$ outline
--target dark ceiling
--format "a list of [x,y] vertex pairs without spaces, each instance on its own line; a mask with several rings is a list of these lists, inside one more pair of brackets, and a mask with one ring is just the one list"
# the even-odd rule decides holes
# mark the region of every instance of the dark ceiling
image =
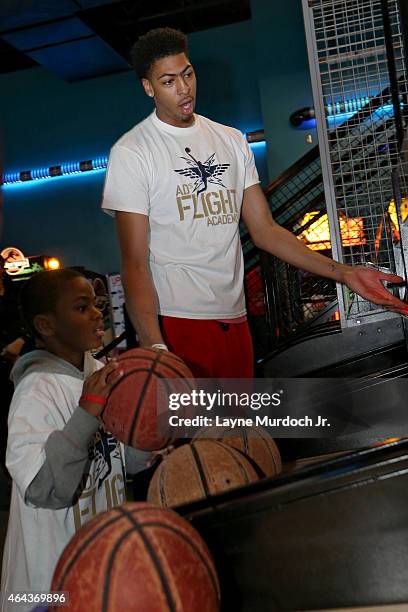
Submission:
[[62,79],[71,82],[129,69],[128,57],[130,48],[136,38],[153,28],[166,26],[178,28],[187,34],[245,20],[250,18],[250,0],[118,0],[114,1],[100,0],[0,0],[0,73],[6,73],[41,65]]

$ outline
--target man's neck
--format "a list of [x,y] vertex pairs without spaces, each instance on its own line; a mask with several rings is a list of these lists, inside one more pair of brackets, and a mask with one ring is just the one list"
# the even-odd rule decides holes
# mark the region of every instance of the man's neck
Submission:
[[155,111],[156,117],[162,122],[173,127],[182,128],[187,128],[192,127],[195,123],[195,114],[191,114],[193,115],[185,121],[175,122],[177,121],[171,121],[165,116],[161,116],[156,107]]

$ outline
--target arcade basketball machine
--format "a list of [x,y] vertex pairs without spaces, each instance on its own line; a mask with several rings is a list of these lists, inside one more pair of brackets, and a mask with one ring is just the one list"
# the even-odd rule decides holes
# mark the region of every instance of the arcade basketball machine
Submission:
[[[305,174],[313,170],[313,181],[316,186],[305,206],[303,217],[292,229],[302,239],[309,233],[307,244],[313,248],[327,248],[326,253],[347,264],[368,265],[406,277],[407,238],[401,230],[407,214],[407,200],[397,203],[395,195],[395,171],[398,164],[407,113],[407,75],[402,24],[397,0],[303,0],[303,7],[320,154],[319,165],[316,170],[309,165],[296,176],[304,191]],[[309,347],[302,340],[285,352],[278,349],[264,369],[266,374],[285,375],[289,370],[292,376],[321,374],[347,376],[337,366],[358,359],[360,365],[352,371],[369,372],[377,354],[379,363],[390,364],[386,356],[387,350],[398,343],[402,348],[397,359],[407,360],[404,325],[401,317],[366,302],[339,285],[330,289],[326,280],[312,278],[307,288],[314,299],[332,307],[332,313],[339,321],[337,329],[340,333],[312,338]],[[274,267],[273,292],[276,310],[287,314],[292,329],[305,322],[304,310],[307,299],[299,273],[289,266]],[[310,228],[316,235],[327,219],[331,234],[317,244],[312,242]],[[290,340],[291,329],[285,329],[285,315],[278,321],[281,337]],[[403,299],[406,289],[389,288]],[[371,352],[363,367],[360,355]],[[319,192],[317,186],[319,176],[322,180]],[[327,371],[330,366],[338,368]]]
[[[320,152],[321,193],[308,203],[296,233],[303,240],[308,230],[309,246],[330,248],[326,253],[347,264],[372,266],[407,279],[406,265],[408,240],[406,227],[408,203],[401,155],[404,148],[404,128],[408,111],[406,57],[401,16],[397,0],[304,0],[303,9]],[[279,345],[264,367],[265,377],[357,378],[375,380],[395,391],[393,380],[407,376],[408,364],[406,322],[402,317],[365,301],[342,286],[333,287],[337,297],[325,293],[326,279],[313,278],[305,285],[301,272],[279,262],[274,269],[274,304],[276,312],[291,313],[290,326],[304,319],[306,292],[314,293],[339,320],[328,325],[311,324]],[[291,458],[362,447],[373,442],[370,431],[362,431],[358,436],[328,441],[285,441],[283,451]],[[402,299],[406,299],[406,284],[387,288]],[[372,406],[387,416],[388,405],[378,398],[378,406]],[[329,226],[330,234],[321,231],[324,224]],[[318,200],[320,209],[312,208]],[[320,244],[317,238],[320,227]]]
[[[355,440],[347,453],[268,479],[178,509],[205,538],[216,561],[222,584],[223,609],[247,612],[344,609],[356,606],[386,606],[384,610],[408,610],[408,513],[406,507],[406,488],[408,484],[408,441],[402,438],[369,448],[369,437]],[[399,6],[396,0],[302,0],[319,138],[321,162],[332,252],[335,258],[346,263],[372,265],[407,278],[408,221],[407,216],[408,177],[407,148],[404,138],[407,89],[406,67]],[[355,357],[347,375],[355,377],[362,354],[379,350],[385,343],[402,342],[406,354],[405,327],[401,317],[369,304],[338,285],[337,290],[340,331],[330,346],[331,353],[320,355],[320,360],[332,363],[344,357],[339,376],[347,376],[346,360]],[[364,231],[364,239],[347,248],[340,226],[340,218],[351,228],[354,218]],[[395,368],[366,378],[391,382],[398,377],[408,375],[405,362]],[[279,376],[275,369],[289,367],[275,358],[269,376]],[[283,299],[300,294],[298,283],[292,293],[290,286]],[[405,298],[405,288],[392,288],[401,298]],[[328,115],[338,115],[335,126],[329,124]],[[328,344],[315,344],[315,353]],[[405,407],[406,395],[399,398]],[[389,406],[384,406],[384,420]]]
[[[393,185],[393,172],[397,165],[403,134],[403,124],[407,101],[407,77],[402,34],[397,0],[346,2],[328,0],[304,1],[303,6],[310,66],[327,210],[329,220],[332,252],[335,259],[351,265],[372,265],[406,277],[404,254],[408,246],[400,231],[401,207],[395,204]],[[344,329],[364,329],[369,324],[392,326],[398,316],[381,310],[339,286],[337,292],[341,324]],[[366,238],[365,242],[346,254],[340,231],[340,221],[358,219],[363,225]],[[327,120],[328,115],[342,116],[357,110],[355,120],[333,130]],[[382,131],[376,139],[372,138],[376,125],[382,118],[386,118],[394,128],[392,132]],[[400,265],[397,271],[396,258]]]

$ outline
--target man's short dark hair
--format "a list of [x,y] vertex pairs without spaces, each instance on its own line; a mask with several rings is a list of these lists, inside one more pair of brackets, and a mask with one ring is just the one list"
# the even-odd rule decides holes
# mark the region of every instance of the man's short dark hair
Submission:
[[67,282],[79,277],[85,277],[79,272],[69,268],[64,269],[45,271],[34,274],[23,286],[20,292],[19,301],[20,314],[24,324],[27,333],[34,337],[40,337],[35,328],[34,321],[35,316],[41,314],[55,313],[58,300]]
[[188,57],[188,47],[186,35],[181,31],[166,27],[154,29],[139,38],[132,48],[130,56],[133,67],[140,79],[147,78],[151,68],[156,60],[166,57],[183,53]]

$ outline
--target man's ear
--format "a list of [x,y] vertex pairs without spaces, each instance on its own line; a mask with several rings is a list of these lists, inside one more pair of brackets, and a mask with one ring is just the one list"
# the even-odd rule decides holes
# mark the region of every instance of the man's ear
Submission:
[[54,318],[52,314],[39,314],[34,317],[33,322],[35,328],[38,333],[43,337],[50,337],[54,335],[55,331]]
[[146,78],[142,78],[141,81],[142,81],[142,85],[147,96],[154,98],[154,91],[150,81]]

